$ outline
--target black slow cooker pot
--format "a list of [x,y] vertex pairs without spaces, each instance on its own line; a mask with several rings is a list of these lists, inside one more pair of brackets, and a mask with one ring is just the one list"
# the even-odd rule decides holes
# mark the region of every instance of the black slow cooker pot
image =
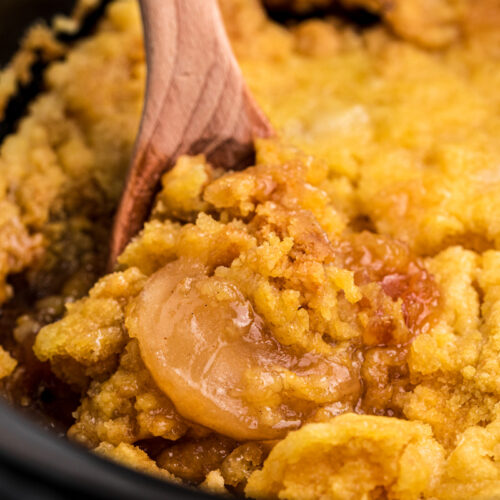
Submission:
[[[212,498],[202,492],[180,487],[133,471],[103,459],[71,443],[40,425],[3,401],[0,401],[0,500],[17,499],[72,499],[76,498],[99,499],[159,499],[186,500]],[[0,0],[0,67],[4,66],[16,50],[20,39],[28,26],[40,18],[50,19],[55,13],[70,12],[74,4],[73,0]],[[10,102],[6,119],[0,125],[0,138],[15,129],[17,121],[25,112],[27,105],[40,89],[40,78],[35,78],[33,83],[21,89],[20,94]],[[88,19],[79,36],[89,34],[102,10],[98,9],[95,14]],[[44,68],[42,64],[36,68],[40,74]]]

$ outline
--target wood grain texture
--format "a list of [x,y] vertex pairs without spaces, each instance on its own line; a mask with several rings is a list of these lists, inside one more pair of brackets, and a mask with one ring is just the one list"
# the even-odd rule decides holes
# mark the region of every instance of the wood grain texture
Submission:
[[148,69],[146,97],[142,121],[127,181],[114,223],[110,252],[110,261],[112,265],[129,241],[140,229],[149,212],[161,175],[174,164],[181,154],[205,154],[214,165],[229,169],[237,169],[248,165],[253,159],[253,138],[273,135],[271,126],[250,95],[229,43],[216,0],[141,0],[144,26]]

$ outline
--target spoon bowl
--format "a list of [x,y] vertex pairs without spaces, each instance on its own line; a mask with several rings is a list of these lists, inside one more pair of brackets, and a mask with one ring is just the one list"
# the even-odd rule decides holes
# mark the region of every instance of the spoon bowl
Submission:
[[161,175],[173,166],[179,156],[203,154],[215,165],[227,169],[237,169],[251,164],[254,156],[253,140],[257,137],[268,137],[273,135],[272,127],[251,96],[230,45],[216,0],[141,0],[148,69],[147,87],[142,121],[126,183],[113,227],[110,251],[110,268],[114,267],[117,258],[129,241],[141,228],[149,212]]

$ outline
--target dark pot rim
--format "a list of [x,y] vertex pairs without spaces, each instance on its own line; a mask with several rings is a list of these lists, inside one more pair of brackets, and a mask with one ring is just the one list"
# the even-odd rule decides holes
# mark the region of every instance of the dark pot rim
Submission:
[[141,498],[154,500],[159,499],[189,500],[215,497],[204,492],[171,483],[127,468],[103,458],[63,438],[58,438],[55,433],[45,429],[17,411],[5,402],[0,400],[0,430],[2,436],[0,440],[0,498],[42,498],[119,498],[124,500]]

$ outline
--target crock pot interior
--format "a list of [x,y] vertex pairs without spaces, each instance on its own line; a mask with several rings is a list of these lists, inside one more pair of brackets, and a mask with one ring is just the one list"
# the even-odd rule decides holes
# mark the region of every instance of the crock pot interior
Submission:
[[49,20],[56,12],[69,14],[75,3],[75,0],[1,0],[0,5],[0,27],[2,35],[2,42],[0,45],[0,67],[7,63],[10,58],[17,48],[20,39],[23,35],[27,27],[32,24],[35,20],[42,19]]

